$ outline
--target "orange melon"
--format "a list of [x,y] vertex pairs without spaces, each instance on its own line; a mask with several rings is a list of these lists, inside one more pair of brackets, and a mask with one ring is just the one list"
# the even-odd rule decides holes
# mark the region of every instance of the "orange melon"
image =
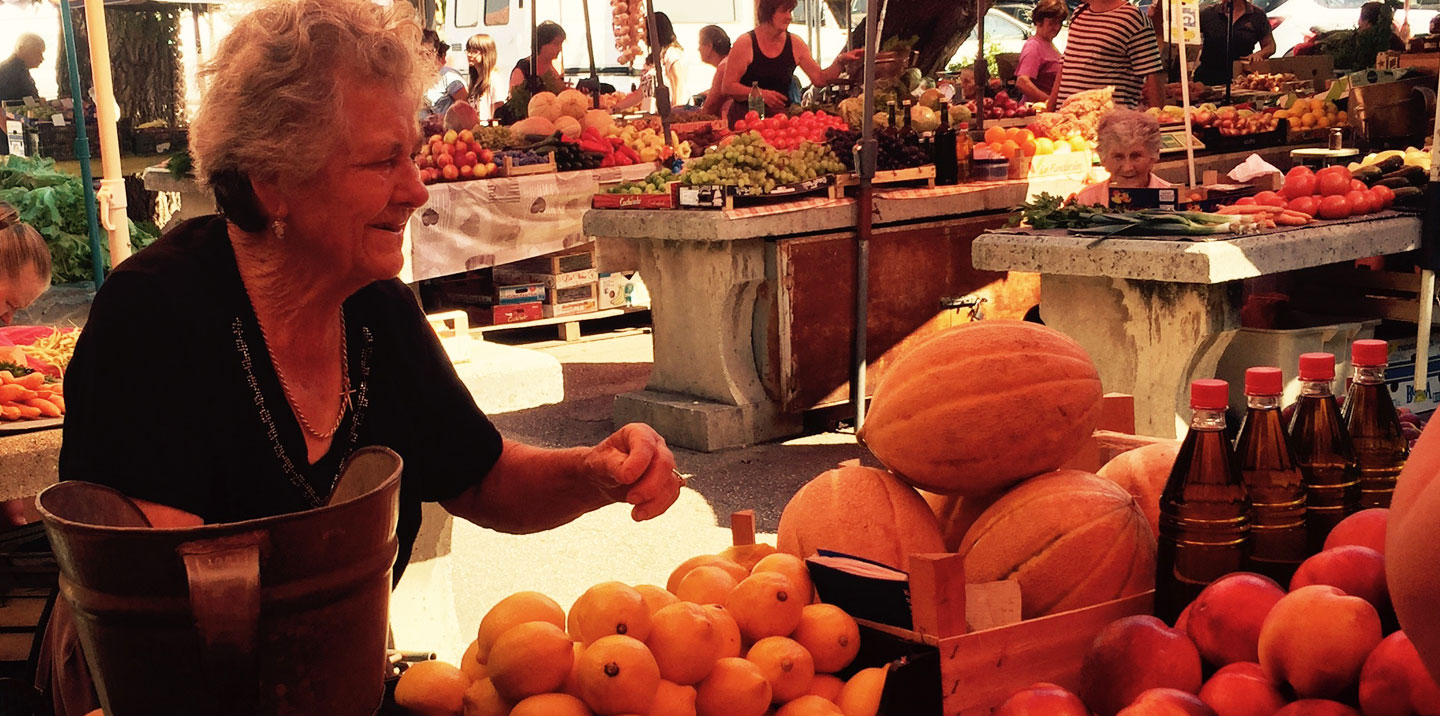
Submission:
[[1154,534],[1158,537],[1159,500],[1179,451],[1180,441],[1164,441],[1129,450],[1113,458],[1095,473],[1114,482],[1135,497]]
[[945,495],[922,490],[920,493],[935,514],[940,525],[946,551],[953,552],[957,550],[966,532],[983,511],[1002,495],[998,494],[964,497],[957,495]]
[[1020,583],[1022,599],[1022,617],[1027,619],[1087,606],[1143,591],[1154,586],[1156,540],[1133,496],[1112,482],[1083,471],[1063,469],[1033,478],[1016,486],[981,514],[964,538],[958,554],[963,555],[967,582],[981,582],[1011,579]]
[[893,363],[878,386],[858,439],[884,464],[912,486],[944,494],[978,495],[998,492],[1029,477],[1060,468],[1093,432],[1101,414],[1102,388],[1097,370],[1080,344],[1051,328],[1020,321],[987,320],[949,328],[906,352]]
[[865,467],[847,465],[825,472],[802,487],[787,504],[780,519],[777,544],[780,551],[806,559],[820,549],[835,550],[903,569],[908,566],[908,555],[916,553],[937,553],[946,551],[938,522],[922,497],[913,489],[886,471]]

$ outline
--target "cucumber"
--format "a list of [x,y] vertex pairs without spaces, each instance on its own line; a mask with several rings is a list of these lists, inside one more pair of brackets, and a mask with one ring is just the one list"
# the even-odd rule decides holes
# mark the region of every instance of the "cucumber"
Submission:
[[1353,178],[1358,179],[1370,186],[1375,185],[1387,173],[1376,166],[1373,165],[1360,168],[1352,171]]
[[1394,178],[1402,179],[1412,186],[1421,186],[1428,182],[1428,174],[1423,168],[1416,166],[1402,166],[1401,168],[1384,174],[1381,181]]
[[1398,156],[1392,155],[1379,160],[1373,166],[1379,169],[1384,174],[1388,174],[1401,169],[1405,166],[1403,153]]
[[1407,186],[1394,189],[1394,205],[1412,207],[1418,205],[1422,199],[1423,195],[1423,191],[1419,188],[1411,186]]
[[1383,177],[1371,186],[1379,185],[1387,187],[1397,191],[1406,188],[1415,188],[1408,178],[1401,177]]

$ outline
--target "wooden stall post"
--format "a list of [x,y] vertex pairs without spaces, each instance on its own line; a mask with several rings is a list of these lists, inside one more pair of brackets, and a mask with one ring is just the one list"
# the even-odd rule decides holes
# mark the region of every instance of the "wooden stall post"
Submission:
[[753,509],[739,510],[731,514],[732,545],[737,546],[756,545],[755,513]]
[[941,639],[967,633],[966,584],[962,557],[957,554],[911,554],[909,564],[909,580],[912,597],[912,618],[915,632]]

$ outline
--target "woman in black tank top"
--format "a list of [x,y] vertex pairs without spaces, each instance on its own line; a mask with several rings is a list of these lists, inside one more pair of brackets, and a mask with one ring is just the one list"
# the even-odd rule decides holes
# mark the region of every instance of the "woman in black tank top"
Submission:
[[822,69],[812,56],[803,40],[787,31],[797,0],[759,0],[756,9],[757,27],[739,38],[728,57],[723,92],[734,100],[726,117],[731,124],[743,118],[748,110],[748,98],[753,85],[758,84],[770,113],[778,112],[789,104],[788,97],[796,68],[800,68],[815,85],[823,85],[834,81],[841,73],[844,64],[853,62],[863,56],[863,49],[841,55],[829,67]]

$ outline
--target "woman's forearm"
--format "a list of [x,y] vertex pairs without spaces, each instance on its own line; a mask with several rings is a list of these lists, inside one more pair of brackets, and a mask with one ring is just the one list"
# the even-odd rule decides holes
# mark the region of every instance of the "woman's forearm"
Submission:
[[481,482],[460,496],[442,504],[450,513],[485,527],[506,533],[523,534],[547,530],[567,523],[584,514],[614,502],[597,487],[595,476],[585,463],[589,448],[547,449],[505,440],[501,457]]
[[1040,90],[1031,78],[1027,76],[1016,76],[1016,85],[1021,91],[1026,100],[1032,102],[1048,102],[1051,93]]

